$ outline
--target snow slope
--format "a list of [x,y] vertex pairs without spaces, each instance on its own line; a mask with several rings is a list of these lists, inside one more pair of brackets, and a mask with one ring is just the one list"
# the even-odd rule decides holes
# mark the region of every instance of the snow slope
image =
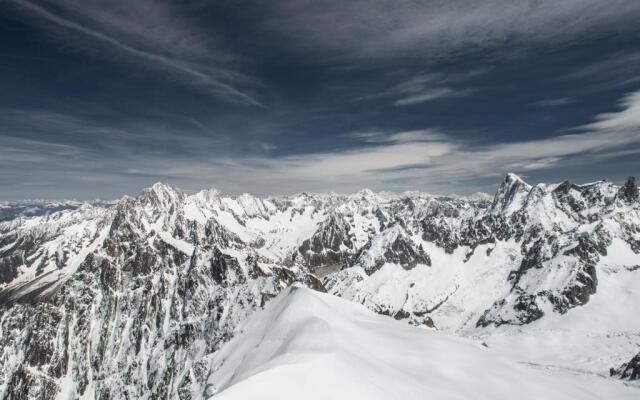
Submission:
[[266,399],[456,399],[638,399],[640,390],[608,378],[569,371],[544,369],[518,362],[476,342],[425,329],[414,327],[374,313],[360,305],[299,286],[293,286],[283,292],[262,311],[255,313],[244,326],[241,333],[214,355],[204,396],[222,400],[261,398]]
[[632,251],[627,243],[619,239],[614,239],[608,249],[608,254],[602,257],[596,268],[598,276],[598,290],[587,304],[571,309],[565,314],[557,314],[551,313],[545,318],[532,322],[525,327],[517,326],[504,326],[499,328],[469,329],[458,333],[475,337],[508,354],[514,354],[521,360],[551,368],[561,368],[603,374],[611,367],[626,361],[640,350],[640,319],[633,317],[640,302],[640,275],[636,269],[640,261],[640,256]]

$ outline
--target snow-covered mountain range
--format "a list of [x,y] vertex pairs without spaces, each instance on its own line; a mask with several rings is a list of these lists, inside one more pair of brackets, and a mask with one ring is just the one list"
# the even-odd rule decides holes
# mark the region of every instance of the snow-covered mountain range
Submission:
[[640,203],[636,181],[630,177],[622,186],[603,181],[580,185],[569,183],[530,185],[514,174],[507,174],[492,200],[482,197],[443,197],[414,192],[401,194],[362,191],[352,195],[312,194],[260,198],[249,195],[226,196],[212,189],[190,194],[163,184],[153,185],[136,198],[126,197],[114,203],[41,203],[28,205],[1,203],[0,233],[0,398],[196,399],[212,393],[210,378],[223,368],[225,345],[242,331],[248,318],[294,282],[350,300],[376,312],[421,327],[453,333],[483,343],[496,351],[518,355],[515,361],[550,368],[631,380],[639,377],[640,323],[636,312],[640,301]]

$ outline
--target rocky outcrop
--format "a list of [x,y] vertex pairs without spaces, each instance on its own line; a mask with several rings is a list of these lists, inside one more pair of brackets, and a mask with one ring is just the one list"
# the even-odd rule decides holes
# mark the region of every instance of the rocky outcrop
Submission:
[[298,250],[303,256],[307,264],[313,268],[331,266],[335,265],[341,268],[349,266],[356,250],[350,225],[344,219],[340,214],[333,214],[325,220],[311,238],[304,241]]
[[490,210],[494,213],[503,214],[510,214],[520,209],[524,204],[525,198],[532,188],[517,175],[510,173],[506,175],[496,193]]
[[632,381],[635,380],[640,380],[640,353],[638,353],[627,362],[623,364],[617,368],[610,368],[610,375],[619,379]]
[[430,266],[431,262],[429,255],[424,250],[421,244],[417,244],[409,238],[407,233],[398,223],[384,231],[378,236],[369,241],[361,250],[357,258],[354,262],[354,265],[362,266],[369,275],[380,269],[384,264],[389,263],[399,265],[406,270],[410,270],[414,268],[419,264]]
[[635,177],[631,176],[627,178],[625,183],[619,190],[617,194],[617,198],[624,202],[629,203],[637,202],[640,196],[637,183]]

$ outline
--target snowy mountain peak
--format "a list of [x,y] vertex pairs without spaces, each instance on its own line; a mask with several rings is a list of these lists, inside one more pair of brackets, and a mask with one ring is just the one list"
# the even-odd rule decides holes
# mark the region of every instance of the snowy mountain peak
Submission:
[[150,187],[143,190],[143,194],[140,198],[142,202],[147,203],[153,206],[167,208],[173,204],[182,200],[185,196],[184,192],[165,183],[158,182]]
[[375,198],[376,196],[376,194],[371,190],[367,188],[361,190],[356,193],[356,196],[362,198],[362,199],[366,199]]
[[189,197],[189,201],[199,203],[204,205],[208,204],[212,204],[218,201],[223,196],[218,190],[214,188],[204,189],[197,192]]
[[514,173],[508,173],[504,176],[506,177],[502,180],[505,182],[519,182],[525,184],[527,183],[518,175]]
[[532,188],[532,186],[528,184],[517,175],[513,173],[507,173],[495,195],[491,209],[495,213],[499,213],[509,215],[523,207],[526,197]]
[[144,189],[144,191],[152,191],[160,193],[163,192],[174,192],[178,190],[176,189],[170,185],[162,182],[157,182],[148,188]]

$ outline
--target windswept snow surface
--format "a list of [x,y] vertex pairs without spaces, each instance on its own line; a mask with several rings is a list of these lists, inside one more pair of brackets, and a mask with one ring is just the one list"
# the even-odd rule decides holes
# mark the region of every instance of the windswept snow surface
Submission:
[[602,376],[584,374],[574,371],[542,368],[519,362],[479,343],[439,332],[411,326],[374,313],[360,305],[298,286],[294,286],[284,291],[263,310],[256,313],[245,324],[240,334],[216,353],[212,360],[212,372],[208,378],[204,396],[222,400],[249,399],[368,399],[492,399],[638,399],[640,390]]

